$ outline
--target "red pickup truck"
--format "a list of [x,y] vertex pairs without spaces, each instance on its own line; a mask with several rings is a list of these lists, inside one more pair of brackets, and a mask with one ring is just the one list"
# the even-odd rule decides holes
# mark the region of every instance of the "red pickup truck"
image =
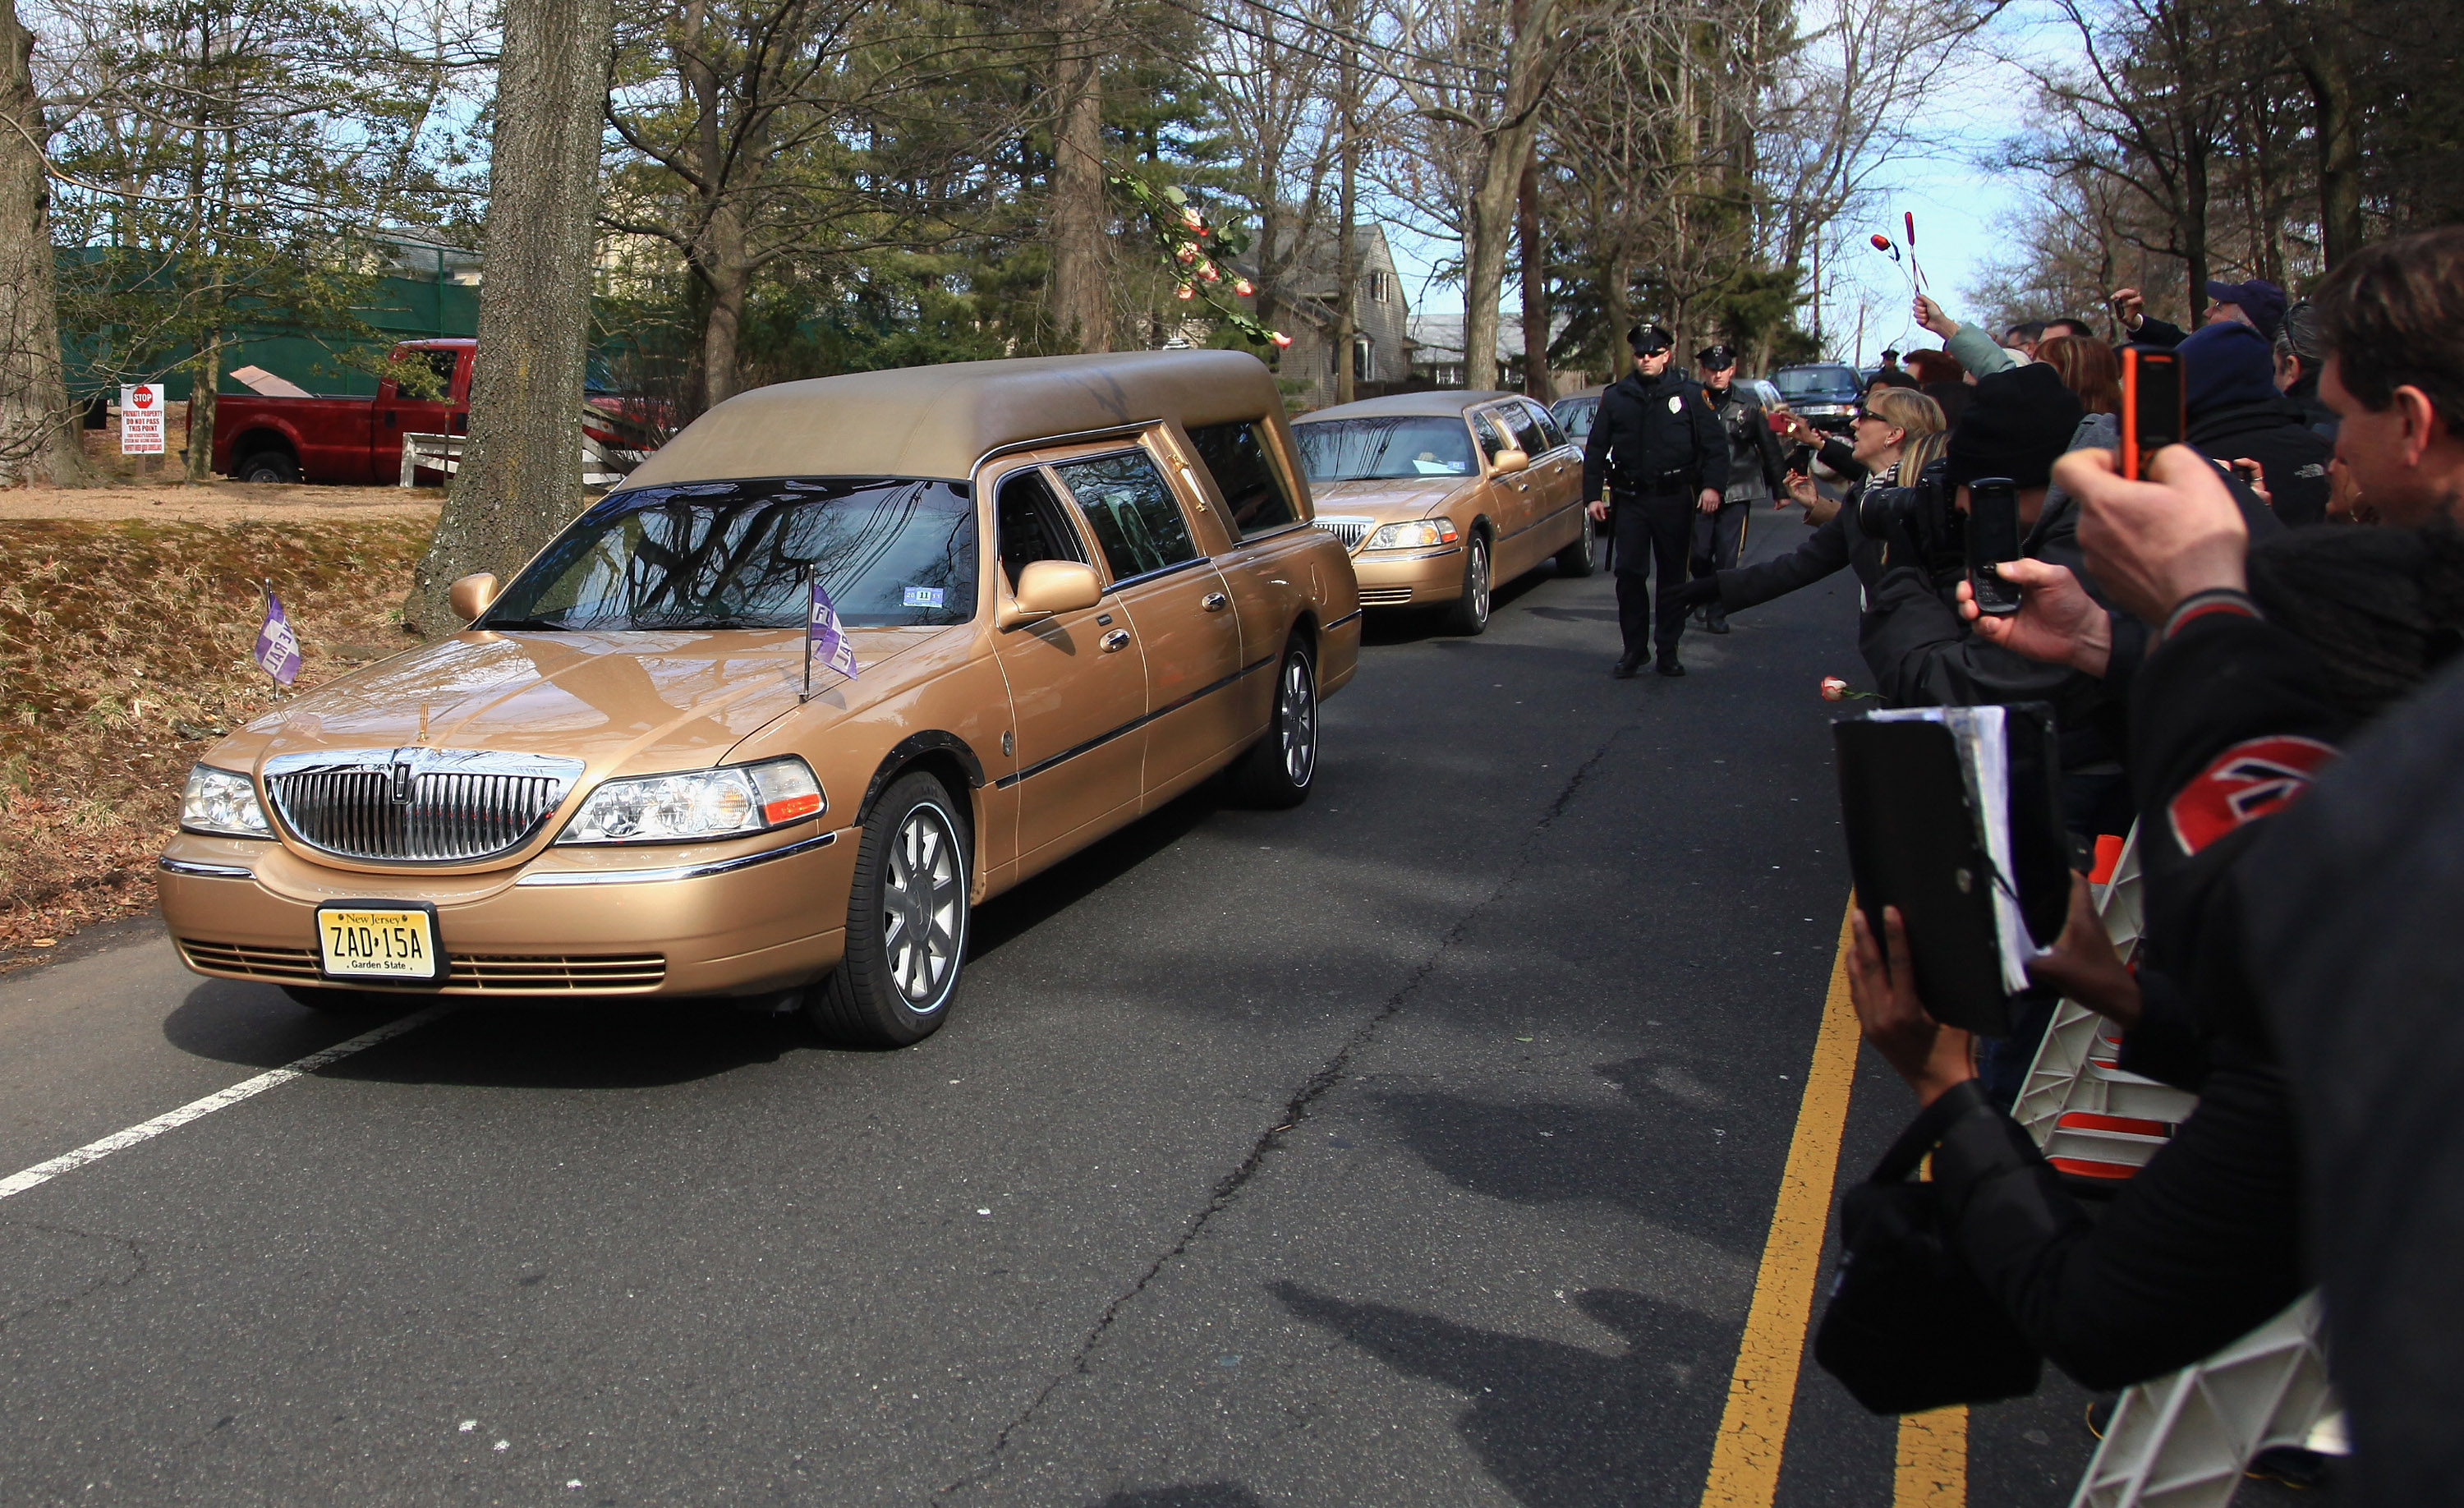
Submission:
[[[465,337],[403,341],[390,352],[391,362],[423,366],[435,377],[440,396],[429,398],[403,392],[399,380],[387,376],[373,398],[222,394],[216,401],[212,470],[239,481],[388,484],[399,478],[405,434],[465,435],[475,340]],[[657,417],[637,400],[592,394],[576,411],[586,474],[622,474],[657,444]]]
[[212,470],[238,480],[253,482],[388,483],[398,479],[404,433],[460,434],[466,432],[474,339],[450,338],[405,342],[392,349],[391,361],[423,365],[442,382],[442,396],[431,399],[404,394],[396,378],[385,378],[375,398],[221,395],[216,401]]

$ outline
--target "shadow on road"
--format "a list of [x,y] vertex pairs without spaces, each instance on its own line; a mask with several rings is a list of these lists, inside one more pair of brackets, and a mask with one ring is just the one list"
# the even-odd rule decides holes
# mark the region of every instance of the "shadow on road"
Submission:
[[1205,822],[1224,806],[1221,781],[1210,779],[1164,806],[982,906],[973,917],[967,957],[972,963],[1114,882]]
[[1727,1386],[1727,1366],[1736,1328],[1624,1290],[1593,1288],[1572,1296],[1580,1312],[1627,1341],[1623,1355],[1484,1329],[1390,1305],[1348,1301],[1287,1281],[1268,1288],[1294,1314],[1346,1339],[1403,1375],[1431,1380],[1465,1394],[1471,1402],[1455,1426],[1496,1481],[1531,1508],[1595,1508],[1606,1504],[1663,1504],[1691,1500],[1701,1490]]

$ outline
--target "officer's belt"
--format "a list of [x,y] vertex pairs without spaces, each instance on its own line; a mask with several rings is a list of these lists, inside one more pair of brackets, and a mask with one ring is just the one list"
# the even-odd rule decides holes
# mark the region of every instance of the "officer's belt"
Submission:
[[1638,478],[1619,478],[1620,490],[1638,495],[1664,495],[1683,492],[1688,490],[1687,484],[1692,472],[1690,468],[1678,468]]

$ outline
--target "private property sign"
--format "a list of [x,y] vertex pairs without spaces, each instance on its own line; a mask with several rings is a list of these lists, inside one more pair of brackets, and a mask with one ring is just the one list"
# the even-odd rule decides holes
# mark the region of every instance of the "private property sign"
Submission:
[[123,454],[165,454],[164,388],[160,382],[122,386],[121,390],[121,449]]

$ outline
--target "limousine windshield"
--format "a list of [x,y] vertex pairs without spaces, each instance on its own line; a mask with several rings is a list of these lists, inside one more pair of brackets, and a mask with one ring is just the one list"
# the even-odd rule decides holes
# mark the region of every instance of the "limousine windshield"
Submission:
[[501,630],[667,630],[801,627],[805,621],[808,579],[816,572],[846,626],[931,626],[964,622],[974,615],[978,566],[975,507],[964,490],[947,482],[837,478],[786,478],[681,484],[618,492],[587,511],[507,587],[478,626]]
[[1326,421],[1296,426],[1293,431],[1309,479],[1319,483],[1427,476],[1467,476],[1479,474],[1466,429],[1461,418],[1441,416],[1397,416]]

